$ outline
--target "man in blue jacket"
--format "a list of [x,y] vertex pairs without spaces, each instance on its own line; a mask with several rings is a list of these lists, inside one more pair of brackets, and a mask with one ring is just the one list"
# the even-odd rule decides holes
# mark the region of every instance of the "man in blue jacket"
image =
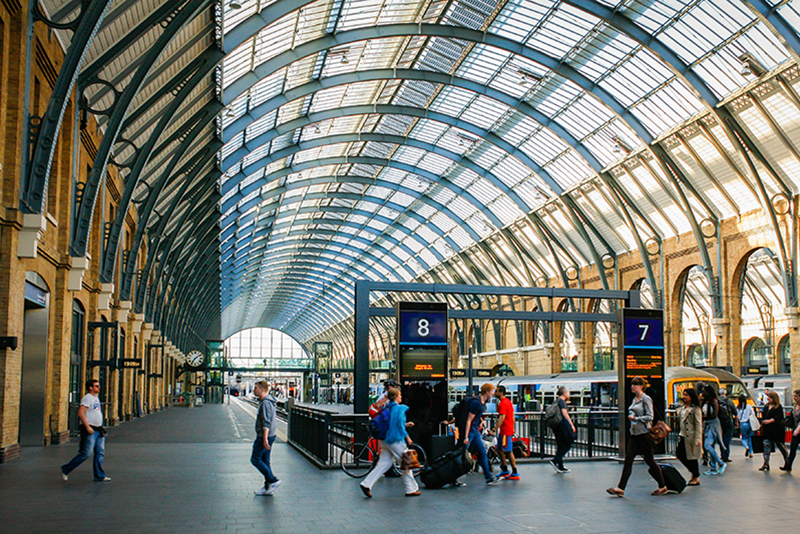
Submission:
[[251,463],[264,475],[265,483],[263,487],[255,491],[256,496],[271,496],[281,483],[279,479],[275,477],[271,469],[270,459],[272,447],[277,435],[276,431],[275,420],[277,401],[269,392],[270,387],[267,381],[259,379],[254,388],[254,393],[260,400],[258,411],[255,424],[256,438],[254,442],[251,458]]

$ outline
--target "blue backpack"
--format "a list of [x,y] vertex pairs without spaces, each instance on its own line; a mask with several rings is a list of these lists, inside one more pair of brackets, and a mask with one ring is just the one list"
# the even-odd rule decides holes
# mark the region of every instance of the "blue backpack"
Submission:
[[370,434],[374,439],[385,440],[389,429],[390,406],[386,406],[370,421]]

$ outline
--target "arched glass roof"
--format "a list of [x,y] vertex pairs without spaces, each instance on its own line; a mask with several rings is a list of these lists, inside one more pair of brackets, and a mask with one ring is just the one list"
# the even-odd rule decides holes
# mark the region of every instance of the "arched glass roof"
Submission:
[[[352,289],[355,279],[532,285],[571,278],[575,270],[630,251],[646,258],[666,240],[766,206],[777,195],[791,196],[798,190],[800,99],[797,91],[798,1],[734,0],[608,2],[601,0],[259,0],[115,1],[87,52],[81,72],[88,103],[95,110],[114,106],[116,96],[99,76],[120,91],[168,28],[155,15],[190,7],[197,11],[158,55],[126,113],[124,128],[115,146],[114,162],[136,161],[148,139],[157,140],[132,188],[132,202],[142,222],[132,250],[146,245],[146,266],[131,296],[140,308],[167,294],[174,285],[219,302],[209,314],[223,338],[246,327],[278,328],[304,343],[352,315]],[[81,2],[44,0],[45,11],[55,20],[69,20]],[[59,30],[57,35],[68,48],[73,33]],[[114,128],[114,121],[100,115],[101,128]]]

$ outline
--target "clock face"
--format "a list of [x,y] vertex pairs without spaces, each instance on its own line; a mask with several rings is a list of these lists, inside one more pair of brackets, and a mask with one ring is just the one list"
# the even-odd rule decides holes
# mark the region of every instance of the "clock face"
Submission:
[[198,367],[202,365],[204,361],[204,355],[199,351],[194,350],[190,352],[187,356],[187,362],[190,366],[194,367]]

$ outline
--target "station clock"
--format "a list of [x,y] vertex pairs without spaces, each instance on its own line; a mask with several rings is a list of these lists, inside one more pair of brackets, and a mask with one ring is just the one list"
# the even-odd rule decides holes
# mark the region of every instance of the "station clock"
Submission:
[[186,360],[187,364],[192,367],[200,367],[204,362],[205,357],[202,352],[195,350],[187,354]]

